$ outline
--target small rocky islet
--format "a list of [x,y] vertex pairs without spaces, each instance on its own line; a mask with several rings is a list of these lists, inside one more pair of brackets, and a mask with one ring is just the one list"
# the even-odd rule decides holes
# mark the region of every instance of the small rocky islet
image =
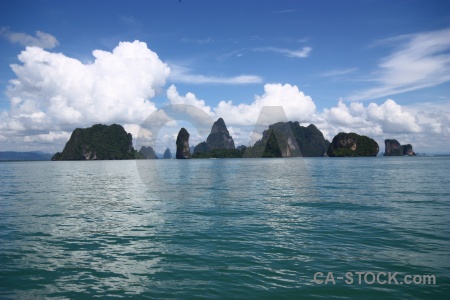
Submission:
[[354,133],[345,133],[341,132],[333,138],[331,143],[328,148],[327,155],[330,157],[345,157],[368,156],[377,156],[379,151],[379,147],[377,142],[371,138],[361,135]]
[[397,140],[393,139],[386,139],[385,142],[385,149],[384,156],[415,156],[416,154],[413,150],[411,144],[401,145]]
[[[331,143],[325,139],[321,131],[313,123],[306,127],[302,126],[297,122],[279,122],[271,125],[262,134],[262,138],[249,147],[242,145],[236,147],[233,139],[228,130],[224,120],[220,117],[212,126],[211,131],[206,140],[195,146],[189,146],[189,140],[190,134],[185,128],[181,128],[178,134],[176,142],[176,159],[183,159],[219,158],[296,157],[369,157],[378,155],[379,144],[372,138],[354,133],[347,133],[341,132],[334,137]],[[121,125],[114,124],[110,125],[97,124],[87,128],[78,128],[74,130],[69,140],[62,151],[53,155],[52,160],[112,160],[135,159],[154,159],[158,158],[153,148],[149,146],[144,146],[138,151],[133,148],[132,137]],[[384,156],[416,156],[410,144],[402,145],[395,139],[386,139]],[[167,147],[162,158],[167,159],[172,158],[172,153]]]

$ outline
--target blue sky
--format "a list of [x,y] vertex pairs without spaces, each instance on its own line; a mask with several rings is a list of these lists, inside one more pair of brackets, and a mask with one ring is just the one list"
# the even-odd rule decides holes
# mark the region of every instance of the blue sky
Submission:
[[[450,152],[449,116],[450,112],[450,1],[218,1],[2,1],[0,5],[0,90],[0,150],[40,150],[53,152],[63,147],[73,129],[99,123],[120,123],[137,138],[143,119],[166,104],[191,104],[203,110],[214,119],[223,117],[239,144],[245,144],[262,105],[283,105],[289,120],[316,124],[330,141],[339,131],[352,131],[373,137],[381,144],[386,137],[410,143],[420,152]],[[173,146],[178,122],[160,133],[161,147]],[[207,138],[195,133],[192,144]],[[432,137],[435,142],[426,141]]]

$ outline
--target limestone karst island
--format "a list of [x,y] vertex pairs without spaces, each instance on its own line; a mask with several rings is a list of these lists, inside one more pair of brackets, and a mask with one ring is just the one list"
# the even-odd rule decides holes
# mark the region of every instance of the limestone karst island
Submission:
[[[306,127],[302,126],[297,122],[279,122],[271,125],[262,134],[262,138],[249,147],[242,145],[236,147],[233,139],[228,130],[224,120],[220,117],[212,126],[211,131],[206,140],[194,146],[189,143],[190,134],[185,128],[181,128],[176,139],[176,159],[228,158],[271,158],[302,157],[364,157],[377,156],[379,152],[379,144],[372,138],[354,133],[340,133],[335,136],[330,143],[313,123]],[[57,153],[52,157],[52,161],[67,160],[113,160],[136,159],[158,159],[157,155],[151,146],[144,146],[138,151],[133,148],[132,136],[120,125],[115,124],[109,125],[96,124],[88,128],[78,128],[74,130],[69,140],[62,151]],[[395,139],[386,139],[384,156],[416,156],[410,144],[402,145]],[[168,147],[161,158],[166,159],[172,158],[172,153]]]

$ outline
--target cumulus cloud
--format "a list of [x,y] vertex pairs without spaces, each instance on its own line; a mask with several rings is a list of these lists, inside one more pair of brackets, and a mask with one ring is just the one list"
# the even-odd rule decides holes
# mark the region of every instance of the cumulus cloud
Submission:
[[351,103],[349,107],[340,99],[336,107],[329,108],[325,108],[323,114],[324,119],[330,123],[335,125],[350,126],[356,126],[360,127],[366,125],[365,115],[365,110],[362,104],[355,102]]
[[17,32],[10,31],[8,27],[2,27],[0,30],[0,35],[8,39],[12,43],[17,43],[23,46],[33,46],[42,48],[46,49],[50,49],[55,47],[59,45],[58,40],[51,34],[40,31],[36,31],[36,36],[32,36],[25,33]]
[[[235,105],[232,101],[221,101],[214,110],[217,116],[221,116],[227,119],[230,123],[238,125],[254,125],[256,122],[263,106],[282,106],[289,120],[306,121],[313,119],[316,107],[311,98],[299,90],[297,86],[288,84],[264,84],[264,93],[262,96],[256,95],[254,101],[250,104],[243,104],[243,103]],[[278,115],[274,115],[272,120],[267,120],[268,123],[274,123],[280,121]]]
[[[286,115],[280,115],[275,109],[273,114],[266,114],[264,121],[266,126],[281,121],[285,121],[286,116],[290,120],[304,122],[313,122],[317,120],[315,116],[316,107],[311,97],[306,95],[294,85],[286,84],[264,84],[264,93],[261,95],[256,95],[253,101],[249,104],[235,104],[231,101],[221,100],[216,107],[208,106],[204,100],[197,98],[195,94],[189,92],[184,95],[180,95],[177,90],[175,85],[171,85],[167,91],[167,97],[171,105],[187,105],[183,113],[195,118],[198,111],[194,109],[190,109],[190,106],[200,109],[214,120],[217,120],[220,116],[224,119],[228,127],[233,129],[236,144],[248,144],[252,130],[254,129],[263,107],[282,107]],[[203,127],[201,127],[199,132],[209,132],[211,123],[205,131]],[[199,137],[205,140],[207,136]],[[208,122],[199,122],[205,124]]]
[[367,113],[368,119],[376,122],[382,126],[383,132],[388,133],[416,133],[421,131],[420,126],[416,122],[414,116],[407,112],[403,111],[402,107],[392,100],[388,98],[382,105],[378,105],[374,103],[370,103],[367,109]]
[[423,131],[417,119],[414,115],[406,111],[392,99],[387,99],[383,104],[379,105],[375,103],[371,103],[365,108],[362,103],[357,102],[353,102],[348,106],[340,99],[336,107],[329,108],[325,108],[321,116],[329,126],[334,126],[345,130],[360,130],[365,133],[378,134],[417,133]]
[[446,153],[450,152],[450,106],[445,103],[418,103],[410,105],[401,106],[391,99],[388,99],[380,105],[375,103],[371,103],[365,106],[360,102],[353,102],[346,104],[341,99],[335,107],[324,109],[322,113],[318,113],[317,117],[321,120],[316,123],[318,127],[330,141],[338,132],[354,132],[374,138],[380,146],[380,151],[383,152],[384,142],[385,139],[397,139],[401,144],[409,143],[413,145],[416,151],[426,151]]
[[[382,148],[385,138],[395,138],[404,143],[412,143],[427,148],[423,141],[429,139],[433,136],[439,139],[442,148],[450,150],[449,139],[449,130],[450,118],[446,114],[450,110],[443,107],[433,109],[429,107],[418,106],[406,108],[398,104],[393,99],[388,99],[382,104],[371,103],[365,106],[362,102],[344,103],[341,98],[335,107],[326,108],[321,112],[317,111],[315,104],[310,96],[305,95],[297,86],[288,84],[265,84],[263,95],[256,95],[254,99],[250,104],[240,103],[235,104],[231,101],[221,100],[216,107],[212,107],[192,93],[180,95],[173,84],[167,91],[167,96],[171,104],[187,104],[203,110],[215,120],[223,117],[237,145],[243,144],[248,145],[255,141],[251,134],[264,107],[272,107],[275,111],[266,115],[263,126],[258,126],[258,130],[262,131],[270,124],[284,120],[298,121],[304,125],[315,124],[324,134],[326,138],[330,140],[339,132],[354,132],[375,138]],[[286,115],[275,113],[276,107],[282,107]],[[167,137],[168,147],[174,143],[176,136],[171,140]],[[205,140],[206,136],[199,138]]]
[[[296,120],[301,122],[305,122],[314,120],[314,114],[316,107],[311,97],[306,95],[294,85],[286,84],[264,84],[264,94],[260,96],[256,94],[254,101],[250,104],[243,104],[243,103],[235,105],[232,101],[221,101],[214,109],[216,116],[221,116],[227,119],[230,123],[238,125],[254,125],[263,106],[282,106],[286,113],[289,120]],[[269,120],[272,122],[277,122],[276,115],[274,120]]]
[[319,117],[323,120],[321,127],[330,133],[330,138],[339,132],[353,131],[362,134],[380,136],[384,135],[397,134],[420,133],[422,129],[416,117],[411,113],[406,111],[398,104],[393,100],[389,99],[379,106],[375,103],[371,103],[366,107],[361,103],[357,102],[353,102],[348,106],[340,99],[336,107],[329,108],[325,108],[323,112]]
[[[264,84],[264,95],[256,95],[253,102],[249,104],[235,104],[231,101],[221,100],[217,106],[212,108],[206,104],[204,100],[198,99],[194,94],[188,93],[183,96],[178,93],[174,84],[168,89],[167,94],[169,100],[171,104],[187,104],[201,109],[215,120],[221,117],[225,120],[227,125],[233,128],[237,135],[233,137],[237,142],[237,144],[247,144],[251,132],[257,121],[263,107],[267,106],[272,107],[282,107],[285,112],[288,119],[293,121],[308,122],[312,122],[316,120],[315,113],[316,107],[310,96],[305,95],[297,86],[288,84]],[[280,116],[277,112],[266,116],[265,121],[266,125],[285,120],[285,116]],[[202,138],[206,139],[206,136]]]
[[43,134],[27,135],[24,137],[24,141],[27,142],[38,143],[59,142],[65,142],[69,139],[71,134],[70,132],[61,131],[57,132],[51,131],[49,133]]
[[25,129],[46,130],[57,129],[68,129],[76,125],[89,125],[95,123],[108,123],[117,122],[121,123],[142,122],[155,108],[154,104],[149,101],[164,84],[170,70],[166,64],[161,61],[155,53],[148,49],[145,43],[136,41],[132,43],[121,43],[111,52],[96,50],[92,53],[96,60],[91,64],[85,64],[75,59],[66,56],[60,53],[52,53],[36,47],[27,47],[18,57],[21,64],[15,64],[11,66],[17,78],[10,81],[7,94],[11,100],[11,107],[8,117],[2,128],[17,127],[17,122]]
[[396,46],[395,52],[380,61],[378,70],[374,71],[375,77],[371,79],[377,86],[361,91],[357,92],[350,96],[347,100],[368,100],[434,86],[450,81],[450,28],[442,30],[399,36],[377,42],[375,46],[385,45],[390,46]]
[[[112,52],[97,50],[93,51],[94,62],[86,64],[60,53],[52,53],[37,47],[28,47],[17,56],[21,64],[13,64],[11,67],[17,78],[10,81],[7,90],[7,95],[10,100],[10,110],[2,113],[0,124],[1,131],[17,135],[25,131],[32,131],[51,136],[53,131],[72,131],[75,127],[90,126],[96,123],[140,124],[151,113],[156,110],[155,105],[150,101],[164,85],[171,69],[159,59],[158,55],[150,50],[145,43],[136,41],[132,43],[126,42],[120,43]],[[30,137],[26,141],[38,141]],[[39,136],[40,140],[45,140],[44,136]]]
[[[18,55],[19,63],[11,66],[16,77],[9,82],[6,94],[10,101],[10,110],[0,112],[0,150],[6,150],[4,140],[13,149],[53,151],[60,150],[75,127],[86,127],[98,123],[120,123],[135,137],[135,144],[147,145],[156,135],[145,121],[151,114],[153,126],[166,128],[157,134],[162,150],[168,147],[172,148],[181,123],[168,112],[158,110],[151,100],[165,89],[165,84],[171,74],[171,68],[143,43],[136,41],[121,43],[111,51],[93,50],[94,61],[87,64],[63,54],[49,52],[40,47],[28,47]],[[191,92],[181,95],[173,84],[166,89],[167,99],[172,106],[172,114],[182,107],[187,108],[179,113],[189,115],[191,120],[182,119],[188,122],[196,119],[200,112],[209,119],[216,120],[220,117],[224,118],[236,144],[247,144],[263,107],[282,107],[285,114],[269,113],[265,119],[266,125],[285,120],[298,121],[304,125],[315,123],[330,141],[336,133],[351,131],[373,137],[381,144],[385,138],[396,138],[402,143],[407,142],[424,147],[430,147],[422,141],[433,137],[437,139],[432,142],[450,151],[449,139],[450,109],[447,103],[438,106],[428,105],[402,106],[390,99],[381,104],[371,103],[366,106],[359,102],[345,103],[341,100],[333,107],[318,111],[312,98],[291,84],[271,83],[264,85],[263,91],[248,103],[236,103],[231,100],[221,100],[214,108]],[[238,77],[216,79],[217,83],[239,83],[262,82],[260,77],[246,79]],[[205,139],[204,130],[192,130],[192,146]],[[196,82],[212,83],[214,78],[206,77]],[[183,76],[191,76],[189,70],[185,70]],[[350,69],[339,72],[348,74]]]
[[440,102],[427,102],[417,103],[411,104],[402,108],[413,115],[414,115],[417,122],[422,127],[424,132],[430,132],[450,136],[450,103],[449,98],[445,100]]
[[205,101],[200,99],[197,99],[196,95],[190,92],[189,92],[184,96],[180,95],[177,90],[175,86],[173,84],[168,88],[167,93],[167,97],[171,105],[172,104],[183,104],[196,107],[201,109],[204,112],[210,116],[214,116],[214,113],[212,111],[210,106],[206,105]]

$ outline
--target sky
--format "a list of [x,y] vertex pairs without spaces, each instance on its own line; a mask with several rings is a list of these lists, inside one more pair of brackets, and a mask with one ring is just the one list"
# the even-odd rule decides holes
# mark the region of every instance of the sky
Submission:
[[[384,139],[396,139],[403,144],[410,143],[418,153],[450,153],[450,1],[424,0],[300,1],[170,0],[152,1],[78,0],[54,1],[50,0],[14,1],[4,0],[0,4],[0,151],[42,151],[51,153],[61,151],[75,128],[83,128],[98,124],[120,124],[133,135],[135,147],[155,140],[157,153],[168,147],[174,152],[176,136],[182,125],[191,133],[190,145],[196,145],[208,136],[187,118],[200,112],[213,121],[223,117],[236,145],[250,145],[255,139],[251,134],[264,106],[281,106],[286,115],[275,114],[266,122],[298,121],[303,125],[315,124],[329,141],[339,132],[354,132],[374,138],[384,152]],[[186,108],[179,119],[164,112],[164,108],[176,104]],[[146,120],[157,121],[160,130],[156,132],[147,126]]]

